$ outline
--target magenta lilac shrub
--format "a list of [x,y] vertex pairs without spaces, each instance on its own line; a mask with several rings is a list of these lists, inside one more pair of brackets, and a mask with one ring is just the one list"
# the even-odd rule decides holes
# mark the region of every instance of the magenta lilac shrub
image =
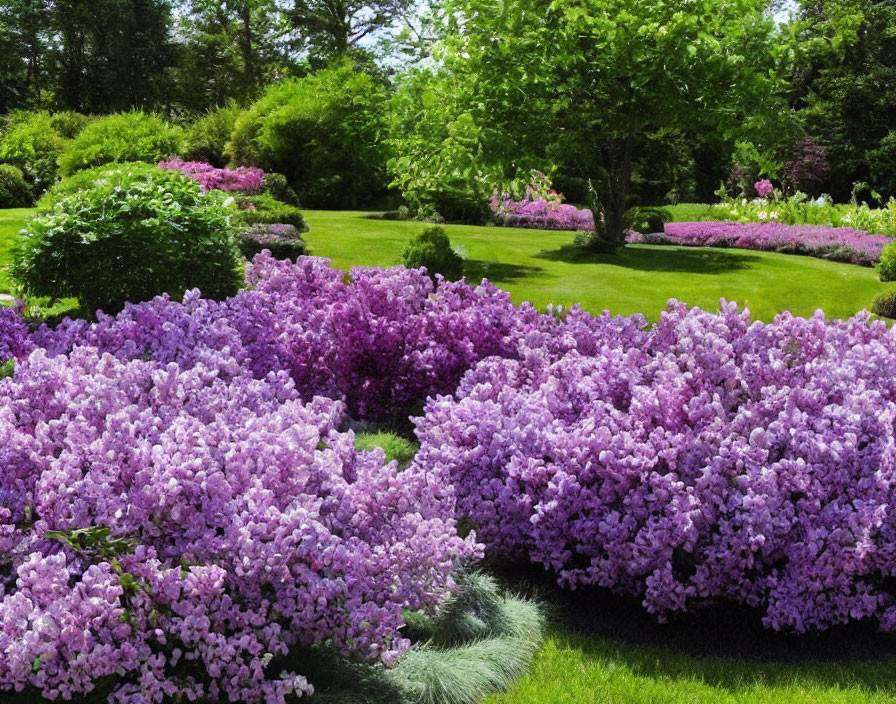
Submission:
[[527,559],[553,570],[562,586],[598,585],[623,594],[641,595],[646,609],[663,617],[726,599],[762,609],[767,628],[803,631],[866,618],[876,619],[883,630],[896,630],[896,528],[892,514],[896,499],[896,411],[896,334],[863,313],[848,321],[827,321],[820,312],[808,320],[782,313],[770,324],[751,322],[748,313],[724,302],[718,316],[673,302],[656,327],[648,328],[642,318],[593,317],[575,310],[564,321],[534,329],[520,338],[519,359],[485,359],[465,376],[455,396],[432,399],[416,423],[421,446],[415,466],[454,484],[460,514],[470,521],[492,555]]
[[450,488],[415,468],[399,473],[396,463],[385,464],[382,452],[355,452],[352,435],[335,431],[343,413],[339,403],[319,397],[306,406],[284,370],[258,380],[248,375],[228,376],[229,363],[207,366],[198,357],[192,365],[121,359],[82,345],[66,356],[34,351],[0,387],[0,691],[28,689],[48,699],[71,698],[112,677],[111,703],[132,704],[170,700],[275,704],[313,690],[302,674],[283,669],[281,658],[291,647],[328,642],[344,654],[390,664],[408,647],[400,632],[403,608],[431,610],[451,588],[455,563],[478,554],[475,544],[456,535]]
[[510,194],[494,191],[490,204],[490,209],[500,224],[510,227],[581,231],[594,231],[593,213],[588,209],[580,209],[563,203],[563,196],[554,190],[550,179],[541,171],[531,170],[531,179],[521,199],[517,200]]
[[239,167],[235,169],[217,168],[205,162],[185,162],[176,158],[171,160],[160,162],[159,167],[165,169],[177,170],[200,184],[203,191],[218,190],[228,192],[235,192],[247,194],[256,194],[260,192],[263,185],[265,173],[262,169],[254,167]]
[[627,243],[667,244],[685,246],[739,248],[805,255],[872,267],[879,259],[884,247],[893,240],[889,236],[872,234],[846,227],[833,227],[817,225],[787,225],[775,222],[750,223],[720,222],[666,222],[663,235],[641,235],[637,233],[629,233]]
[[147,303],[127,306],[116,318],[101,316],[96,324],[68,320],[54,330],[43,328],[34,335],[35,343],[58,355],[84,343],[127,359],[144,358],[190,366],[199,360],[233,377],[246,368],[258,378],[282,370],[288,371],[304,399],[319,395],[346,401],[352,415],[368,418],[405,414],[431,394],[452,392],[464,372],[483,357],[510,354],[514,348],[513,337],[538,317],[531,306],[515,307],[507,293],[486,282],[474,287],[462,282],[439,282],[437,289],[423,270],[363,268],[353,268],[349,275],[330,267],[327,259],[302,257],[295,264],[259,254],[247,272],[248,289],[221,303],[201,299],[195,291],[180,304],[161,297]]

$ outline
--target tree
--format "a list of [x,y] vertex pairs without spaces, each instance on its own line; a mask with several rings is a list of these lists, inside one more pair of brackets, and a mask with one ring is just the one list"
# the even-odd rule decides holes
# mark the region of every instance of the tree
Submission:
[[477,122],[487,122],[500,133],[519,135],[516,140],[531,152],[562,162],[576,161],[578,170],[591,176],[598,201],[596,219],[607,224],[595,245],[614,250],[624,242],[624,221],[638,144],[648,135],[664,130],[681,130],[686,135],[705,130],[728,136],[755,129],[784,106],[777,96],[782,84],[774,72],[773,23],[762,0],[694,0],[685,6],[674,0],[514,0],[496,3],[486,0],[447,0],[441,53],[445,66],[472,88]]
[[7,112],[14,108],[40,106],[52,93],[52,83],[55,58],[47,19],[52,4],[47,0],[0,0],[0,112]]

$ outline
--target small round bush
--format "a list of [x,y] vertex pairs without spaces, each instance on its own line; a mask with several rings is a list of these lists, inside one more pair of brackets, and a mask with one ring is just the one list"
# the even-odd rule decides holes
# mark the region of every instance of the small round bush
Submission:
[[33,201],[33,195],[31,189],[25,180],[22,172],[19,168],[9,164],[0,164],[0,208],[10,208],[29,207]]
[[896,319],[896,290],[891,290],[878,295],[874,300],[872,306],[872,312],[879,316],[892,319]]
[[884,282],[896,281],[896,240],[883,248],[877,267],[880,280]]
[[293,225],[261,223],[249,226],[240,234],[239,243],[240,250],[244,257],[251,259],[265,249],[269,250],[272,256],[277,259],[288,259],[293,260],[297,257],[309,254],[308,250],[299,232]]
[[263,185],[263,192],[268,194],[275,199],[292,206],[297,207],[301,206],[300,200],[296,192],[288,183],[286,178],[283,174],[275,173],[269,173],[265,175]]
[[92,119],[84,114],[72,111],[63,111],[51,114],[51,126],[65,139],[74,139]]
[[664,231],[664,227],[666,222],[672,219],[671,213],[667,209],[652,207],[634,207],[627,211],[625,217],[625,224],[627,228],[639,233],[644,234],[660,233]]
[[18,167],[36,194],[43,193],[56,179],[58,170],[57,161],[67,142],[55,129],[52,117],[48,112],[33,112],[19,112],[11,115],[0,139],[0,163],[7,163]]
[[236,200],[239,210],[239,217],[244,225],[264,224],[289,224],[296,228],[300,233],[307,232],[309,228],[303,215],[298,208],[277,200],[269,194],[265,193],[259,195],[249,196],[236,195]]
[[61,196],[27,225],[14,257],[12,275],[31,296],[76,297],[90,310],[117,311],[127,302],[143,301],[165,292],[177,297],[196,286],[207,298],[221,298],[236,293],[241,283],[240,261],[228,212],[219,194],[202,194],[199,185],[176,171],[151,170],[132,172],[121,166],[118,173],[100,173],[86,189]]
[[180,129],[172,126],[159,116],[137,111],[104,116],[91,121],[67,147],[59,159],[60,175],[68,176],[80,170],[115,162],[139,161],[156,163],[182,151],[183,145],[183,135]]
[[413,268],[425,267],[433,281],[438,273],[447,280],[456,281],[463,277],[463,260],[452,248],[448,237],[443,228],[439,227],[431,227],[426,229],[409,243],[403,253],[403,262],[406,267]]

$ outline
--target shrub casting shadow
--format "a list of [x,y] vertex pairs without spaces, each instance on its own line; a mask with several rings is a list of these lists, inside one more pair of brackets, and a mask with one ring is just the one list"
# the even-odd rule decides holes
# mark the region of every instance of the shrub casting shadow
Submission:
[[464,266],[464,273],[468,282],[477,283],[485,278],[494,283],[516,283],[521,279],[541,273],[544,270],[540,267],[471,259],[467,259]]
[[565,245],[555,250],[544,250],[535,255],[537,258],[576,264],[603,264],[644,271],[662,271],[701,274],[717,274],[730,271],[750,269],[754,263],[761,261],[760,257],[754,254],[725,251],[709,248],[680,249],[659,247],[655,249],[651,248],[626,246],[616,254],[598,254],[585,247],[573,245]]

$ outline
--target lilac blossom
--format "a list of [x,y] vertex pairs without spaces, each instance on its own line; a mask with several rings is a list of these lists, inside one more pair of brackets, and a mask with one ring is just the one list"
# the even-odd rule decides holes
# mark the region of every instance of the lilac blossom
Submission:
[[263,185],[265,173],[261,169],[254,167],[239,167],[235,169],[217,168],[205,162],[185,162],[176,158],[171,160],[160,162],[159,167],[164,169],[177,170],[200,184],[204,192],[212,190],[250,194],[256,194],[260,192]]
[[687,246],[736,248],[800,254],[872,267],[879,259],[883,248],[893,240],[886,235],[874,235],[847,227],[833,227],[818,225],[787,225],[775,222],[747,223],[702,221],[665,223],[664,234],[648,235],[629,233],[627,243],[665,244]]

